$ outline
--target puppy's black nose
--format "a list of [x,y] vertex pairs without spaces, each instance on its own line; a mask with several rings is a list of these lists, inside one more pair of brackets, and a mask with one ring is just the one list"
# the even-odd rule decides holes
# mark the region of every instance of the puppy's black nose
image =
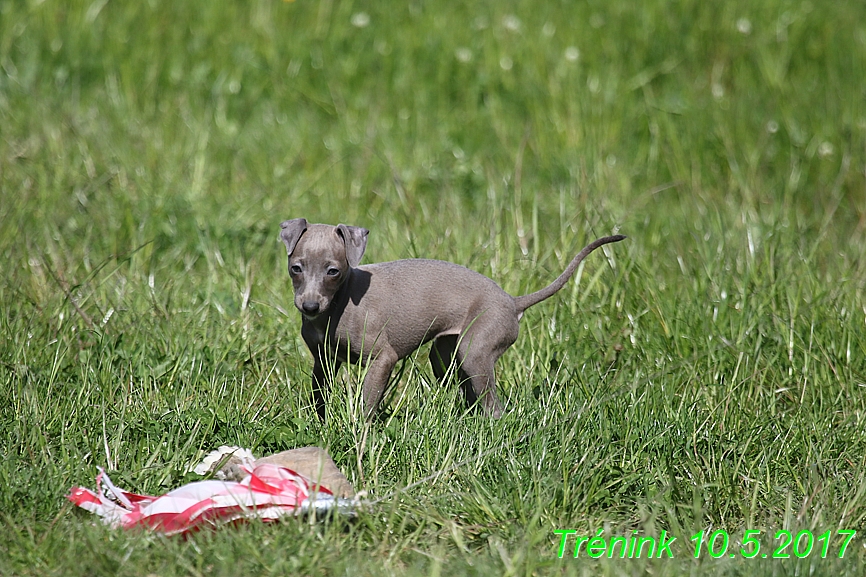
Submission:
[[309,314],[317,314],[320,309],[319,303],[312,301],[307,301],[302,304],[303,311]]

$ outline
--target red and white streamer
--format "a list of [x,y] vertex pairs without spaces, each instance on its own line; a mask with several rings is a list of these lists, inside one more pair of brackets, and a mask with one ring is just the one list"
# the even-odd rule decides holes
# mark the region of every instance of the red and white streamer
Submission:
[[181,534],[207,526],[213,526],[252,518],[271,521],[286,515],[298,515],[314,509],[319,513],[335,508],[351,510],[351,500],[335,499],[332,493],[324,487],[317,487],[308,479],[287,468],[271,464],[262,464],[257,466],[241,466],[249,474],[239,482],[208,480],[190,483],[161,496],[140,495],[117,488],[101,468],[96,480],[97,491],[74,486],[67,498],[74,504],[99,516],[106,525],[123,528],[144,527],[170,535]]

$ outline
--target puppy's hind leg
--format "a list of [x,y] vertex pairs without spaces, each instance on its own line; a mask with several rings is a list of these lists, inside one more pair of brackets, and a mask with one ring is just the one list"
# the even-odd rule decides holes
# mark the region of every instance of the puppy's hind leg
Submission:
[[472,380],[464,370],[461,356],[458,352],[459,338],[455,335],[450,335],[437,338],[433,342],[430,353],[430,363],[437,380],[444,385],[453,378],[459,386],[467,407],[473,407],[479,397],[473,387]]
[[456,359],[456,351],[458,339],[456,335],[448,335],[436,338],[432,341],[429,357],[431,367],[435,376],[440,383],[444,384],[445,379],[452,364]]
[[511,322],[507,319],[492,317],[485,318],[479,317],[468,332],[459,340],[457,353],[459,364],[459,374],[468,405],[479,402],[484,413],[493,418],[500,418],[504,408],[496,392],[495,363],[504,352],[516,341],[519,329],[516,318]]
[[468,404],[479,402],[484,413],[493,418],[500,418],[504,408],[496,393],[495,362],[499,355],[481,354],[469,351],[460,363],[461,383]]

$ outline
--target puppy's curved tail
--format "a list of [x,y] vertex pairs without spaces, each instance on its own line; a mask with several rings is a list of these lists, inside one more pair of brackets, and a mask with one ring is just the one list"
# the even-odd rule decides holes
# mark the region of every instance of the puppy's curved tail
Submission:
[[542,289],[532,293],[514,298],[515,304],[520,315],[528,308],[545,300],[553,295],[561,289],[572,276],[582,261],[592,252],[596,249],[606,244],[622,241],[628,237],[622,235],[614,235],[600,238],[591,243],[581,250],[570,263],[562,274],[549,285]]

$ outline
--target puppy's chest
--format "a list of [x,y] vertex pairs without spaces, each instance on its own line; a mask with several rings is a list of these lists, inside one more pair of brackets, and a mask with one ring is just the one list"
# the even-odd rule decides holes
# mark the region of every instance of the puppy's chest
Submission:
[[302,324],[301,334],[305,342],[311,350],[320,347],[325,344],[326,338],[326,326],[321,326],[305,320]]
[[[313,352],[319,349],[327,351],[337,359],[343,362],[348,361],[355,362],[363,356],[365,338],[352,339],[345,328],[341,329],[341,323],[336,322],[337,326],[333,328],[328,325],[321,326],[317,324],[305,321],[302,326],[301,334],[309,349]],[[365,344],[370,347],[371,342],[375,342],[375,337]]]

